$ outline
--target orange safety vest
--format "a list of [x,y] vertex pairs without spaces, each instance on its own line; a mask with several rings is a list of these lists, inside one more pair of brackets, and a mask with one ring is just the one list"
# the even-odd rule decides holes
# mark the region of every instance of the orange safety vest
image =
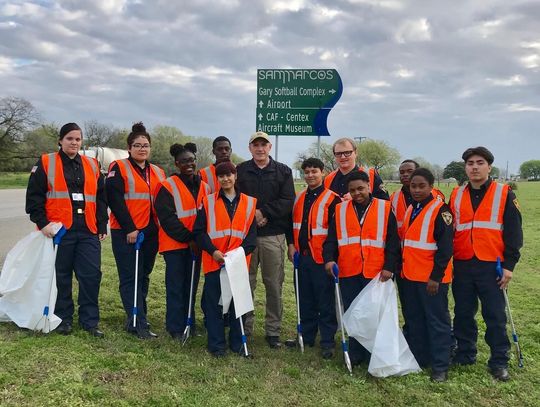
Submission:
[[[207,226],[206,231],[216,249],[224,253],[235,249],[241,246],[248,233],[255,216],[256,204],[256,199],[250,196],[241,193],[239,197],[238,205],[232,220],[230,218],[222,199],[217,192],[208,196],[203,199],[203,204],[207,219]],[[221,265],[213,259],[212,255],[202,250],[202,267],[205,274],[220,269]],[[251,254],[245,257],[249,268]]]
[[[312,257],[317,264],[323,264],[324,262],[322,254],[323,244],[328,234],[328,211],[331,204],[338,195],[328,189],[324,189],[313,203],[309,211],[308,220],[308,242]],[[307,189],[296,195],[292,213],[293,219],[293,232],[294,244],[297,252],[300,252],[299,240],[299,236],[302,223],[304,203]]]
[[[48,188],[46,196],[45,210],[47,218],[49,222],[60,222],[68,229],[72,226],[73,220],[73,211],[70,194],[64,176],[62,160],[59,153],[46,154],[41,157],[43,168],[48,180],[47,184]],[[97,233],[96,205],[97,195],[97,187],[100,174],[98,164],[96,160],[85,156],[81,156],[84,174],[84,208],[85,222],[89,230],[93,233]]]
[[[109,169],[117,163],[124,182],[124,198],[129,213],[137,229],[142,229],[146,227],[150,220],[151,213],[157,224],[157,220],[153,206],[154,193],[159,185],[166,177],[164,171],[154,164],[150,164],[150,185],[141,177],[128,159],[123,159],[112,162]],[[122,229],[113,212],[110,213],[110,229]]]
[[454,259],[461,260],[469,260],[474,256],[483,261],[496,261],[498,257],[504,262],[503,219],[504,211],[509,190],[509,186],[492,181],[477,209],[473,211],[468,184],[454,189],[450,199],[450,206],[454,216],[455,231],[454,236]]
[[[434,237],[435,221],[440,209],[444,202],[439,199],[433,199],[422,209],[412,224],[410,222],[413,208],[412,204],[408,207],[404,216],[403,230],[404,236],[402,243],[402,257],[403,261],[402,272],[402,276],[411,281],[428,282],[434,266],[434,257],[438,247]],[[452,279],[452,267],[450,261],[445,270],[442,283],[449,283]]]
[[342,202],[336,206],[335,217],[339,255],[338,259],[339,277],[349,277],[361,274],[366,278],[373,278],[383,269],[385,256],[384,255],[389,215],[391,210],[391,205],[389,201],[373,198],[360,223],[351,200]]
[[209,185],[210,189],[210,193],[218,192],[221,188],[217,177],[215,171],[215,164],[210,164],[210,165],[200,170],[199,174],[202,180]]
[[[363,167],[359,167],[358,171],[362,171],[367,173],[369,177],[370,189],[370,193],[373,193],[374,185],[375,178],[376,172],[374,168],[369,168],[367,172],[366,171]],[[325,188],[330,189],[333,180],[337,174],[338,170],[340,169],[336,169],[328,174],[325,178],[324,180],[324,184]]]
[[[403,228],[403,222],[405,214],[407,207],[406,201],[402,189],[400,189],[392,193],[390,197],[390,200],[392,204],[392,209],[397,221],[398,233],[401,240],[403,240],[404,231]],[[443,193],[437,188],[433,188],[431,192],[433,197],[439,199],[443,202],[445,201],[445,197]]]
[[[202,180],[197,196],[197,200],[195,200],[191,192],[181,180],[176,176],[171,176],[161,183],[161,187],[166,189],[173,198],[175,206],[175,212],[179,220],[188,230],[192,231],[195,223],[197,212],[202,206],[203,198],[209,194],[209,186]],[[161,253],[169,251],[188,248],[189,244],[185,242],[180,242],[170,237],[160,225],[159,230],[159,252]],[[160,191],[158,187],[156,194]]]

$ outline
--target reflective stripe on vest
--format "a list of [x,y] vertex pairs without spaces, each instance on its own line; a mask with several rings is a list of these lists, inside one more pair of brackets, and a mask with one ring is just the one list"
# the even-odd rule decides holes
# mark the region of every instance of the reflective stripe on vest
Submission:
[[149,192],[139,193],[135,193],[135,175],[131,166],[128,159],[121,159],[123,160],[118,160],[119,164],[120,162],[124,165],[126,172],[126,176],[128,183],[128,191],[124,195],[124,199],[127,200],[131,199],[133,200],[137,200],[150,199],[151,197]]
[[[208,235],[212,240],[224,237],[231,236],[239,238],[243,240],[246,235],[248,230],[244,232],[243,230],[228,229],[217,231],[216,229],[217,225],[216,221],[215,212],[216,194],[212,194],[207,197],[208,201],[208,226],[209,228]],[[246,214],[250,214],[253,210],[255,203],[255,198],[248,196]]]
[[403,196],[401,189],[399,190],[394,192],[394,193],[391,199],[392,209],[396,218],[397,222],[397,227],[400,228],[403,226],[403,219],[399,219],[398,216],[398,207],[400,198]]
[[328,228],[323,228],[324,214],[324,209],[328,202],[334,195],[331,190],[326,190],[323,194],[318,205],[317,210],[317,214],[316,223],[317,227],[311,230],[312,236],[328,235]]
[[[434,212],[439,206],[435,203],[430,205],[424,216],[423,222],[422,223],[420,236],[419,240],[406,239],[402,242],[403,247],[408,247],[429,250],[433,251],[438,249],[437,243],[428,243],[428,235]],[[412,210],[412,206],[409,206],[406,213],[405,218],[409,217]]]
[[184,218],[196,215],[197,209],[195,208],[187,210],[184,210],[182,203],[180,192],[176,184],[172,178],[168,178],[164,181],[171,187],[174,201],[175,205],[176,214],[178,218]]
[[458,189],[454,203],[455,209],[455,217],[456,231],[472,230],[473,224],[475,228],[480,228],[494,230],[502,230],[504,224],[497,222],[500,208],[502,201],[502,197],[504,185],[502,184],[496,183],[496,188],[491,208],[490,221],[476,221],[465,223],[461,223],[460,208],[463,194],[467,185],[462,186]]
[[[46,193],[47,199],[71,199],[69,191],[56,191],[56,155],[59,153],[51,153],[47,154],[48,158],[48,168],[44,170],[47,172],[47,177],[48,181],[51,186],[51,190]],[[91,166],[94,174],[96,177],[98,173],[98,169],[94,161],[84,156],[81,156],[81,160],[86,160]],[[96,195],[90,194],[84,194],[84,201],[96,203]]]
[[216,187],[214,177],[214,175],[212,171],[211,166],[207,166],[209,167],[206,167],[201,170],[205,175],[206,181],[209,186],[212,193],[216,191]]
[[[348,205],[353,205],[352,200],[346,205],[341,205],[339,209],[340,211],[340,217],[341,239],[338,239],[338,246],[342,246],[350,244],[355,244],[361,242],[362,246],[371,246],[381,248],[385,248],[385,242],[383,238],[384,233],[385,215],[385,209],[384,205],[380,204],[377,205],[378,210],[377,215],[377,231],[375,240],[369,239],[360,239],[360,236],[348,236],[346,217],[347,209]],[[371,207],[371,203],[366,210],[360,222],[361,226],[362,226],[363,221]],[[361,232],[362,227],[360,229]]]

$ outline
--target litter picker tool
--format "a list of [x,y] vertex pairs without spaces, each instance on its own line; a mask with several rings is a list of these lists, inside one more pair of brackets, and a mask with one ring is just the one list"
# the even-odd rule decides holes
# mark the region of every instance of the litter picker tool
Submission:
[[[507,289],[503,289],[503,293],[505,301],[508,316],[510,321],[512,332],[512,336],[513,340],[516,350],[516,355],[518,359],[518,367],[523,369],[523,357],[519,343],[518,336],[516,331],[514,322],[512,317],[510,305],[508,296]],[[503,276],[503,271],[500,258],[497,257],[496,268],[496,272],[500,280]]]
[[295,286],[296,298],[297,322],[297,338],[299,347],[301,352],[304,353],[304,344],[302,332],[300,312],[300,297],[298,276],[299,254],[298,252],[295,252],[293,257],[294,273]]
[[54,252],[54,257],[53,270],[50,276],[49,290],[49,294],[47,297],[47,302],[44,307],[42,316],[36,325],[36,328],[40,323],[43,319],[44,324],[42,332],[46,333],[50,332],[50,297],[53,289],[53,285],[55,281],[55,275],[56,271],[55,266],[56,256],[57,258],[58,247],[64,235],[66,234],[67,230],[63,225],[58,231],[53,238]]
[[338,267],[335,263],[332,269],[334,276],[335,289],[336,293],[336,298],[338,309],[339,318],[341,334],[341,340],[345,364],[351,376],[352,374],[352,366],[348,350],[348,344],[345,338],[345,334],[343,320],[343,311],[341,299],[341,295],[339,285],[339,271]]
[[185,328],[182,339],[182,345],[185,345],[190,336],[193,324],[192,312],[192,308],[194,289],[195,269],[196,265],[196,260],[197,260],[196,256],[192,253],[192,258],[191,279],[190,288],[189,303],[188,314]]
[[135,244],[135,271],[134,294],[134,301],[132,313],[133,319],[133,327],[135,328],[137,324],[137,317],[138,309],[137,305],[138,283],[138,275],[139,257],[139,253],[142,244],[144,240],[144,232],[139,232],[136,239]]

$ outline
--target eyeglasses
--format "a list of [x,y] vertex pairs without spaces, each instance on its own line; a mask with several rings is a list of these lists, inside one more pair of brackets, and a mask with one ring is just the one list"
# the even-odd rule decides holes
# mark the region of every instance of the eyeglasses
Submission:
[[347,158],[351,156],[353,152],[353,150],[347,150],[349,151],[334,152],[334,156],[337,157],[345,157]]
[[150,149],[151,145],[149,144],[141,144],[137,143],[132,145],[132,148],[140,150],[143,149]]
[[196,158],[192,158],[187,158],[176,161],[181,164],[191,164],[196,162]]

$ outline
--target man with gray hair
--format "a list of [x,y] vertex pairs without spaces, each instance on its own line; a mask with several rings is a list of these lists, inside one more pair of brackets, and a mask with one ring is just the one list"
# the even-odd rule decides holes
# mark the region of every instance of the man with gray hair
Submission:
[[[252,155],[252,159],[244,162],[237,166],[238,179],[237,184],[239,191],[257,199],[257,207],[255,216],[257,225],[257,247],[252,255],[249,271],[251,289],[254,294],[257,282],[257,270],[260,263],[262,277],[266,292],[266,307],[265,330],[266,340],[271,348],[281,348],[280,336],[282,315],[282,287],[284,279],[284,257],[286,246],[285,233],[288,229],[290,216],[295,198],[295,194],[292,171],[289,167],[272,159],[270,153],[272,146],[269,136],[263,132],[259,131],[250,136],[249,149]],[[246,335],[253,334],[253,313],[247,315],[245,323]]]

